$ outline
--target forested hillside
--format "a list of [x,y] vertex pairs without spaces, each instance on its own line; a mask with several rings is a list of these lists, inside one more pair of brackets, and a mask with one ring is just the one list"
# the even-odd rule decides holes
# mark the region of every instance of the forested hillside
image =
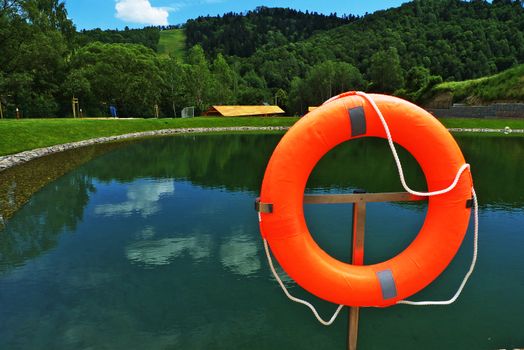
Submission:
[[140,44],[145,46],[157,52],[160,36],[160,28],[156,27],[148,27],[141,29],[130,29],[127,27],[123,30],[103,30],[99,29],[87,30],[83,30],[78,33],[76,43],[79,46],[83,46],[89,43],[97,41],[104,43],[117,43]]
[[277,8],[259,7],[244,14],[230,13],[215,17],[207,16],[188,21],[185,26],[188,48],[198,44],[202,46],[208,57],[214,57],[218,53],[229,56],[249,57],[259,49],[264,48],[268,49],[282,46],[288,43],[297,42],[308,38],[315,33],[327,30],[349,23],[357,18],[351,15],[340,17],[335,13],[328,16],[316,13],[303,12],[284,8]]
[[[439,76],[444,80],[461,80],[475,78],[496,73],[524,61],[524,12],[522,1],[494,1],[490,3],[482,1],[465,2],[456,0],[417,0],[395,9],[380,11],[349,24],[318,34],[307,40],[275,48],[262,48],[249,58],[231,58],[239,65],[242,72],[254,71],[267,85],[269,89],[283,89],[290,92],[294,89],[299,93],[291,99],[303,99],[308,93],[307,89],[295,89],[301,82],[293,80],[306,78],[316,66],[329,60],[348,63],[354,66],[370,84],[369,89],[373,91],[393,92],[405,88],[409,94],[423,88],[428,81],[438,82],[438,78],[433,79],[429,76]],[[305,104],[315,104],[321,102],[320,93],[319,98],[306,100]]]
[[[161,116],[180,116],[181,107],[195,106],[198,114],[212,104],[246,104],[277,103],[290,114],[302,114],[307,108],[343,91],[355,89],[393,93],[414,101],[422,101],[434,86],[444,81],[471,79],[494,74],[524,62],[524,8],[521,0],[466,1],[454,0],[416,0],[396,8],[360,17],[350,16],[323,15],[286,9],[261,7],[243,14],[227,14],[217,17],[202,17],[189,21],[180,28],[147,28],[141,29],[76,31],[74,24],[69,20],[63,0],[5,0],[0,3],[0,99],[2,113],[7,117],[15,117],[17,108],[21,117],[58,117],[71,115],[71,98],[78,98],[84,116],[103,116],[108,114],[109,105],[117,107],[120,116],[155,116],[155,105],[159,106]],[[502,76],[513,81],[522,82],[522,69],[514,69]],[[512,94],[497,94],[497,100],[514,99]],[[477,84],[477,90],[489,87]]]

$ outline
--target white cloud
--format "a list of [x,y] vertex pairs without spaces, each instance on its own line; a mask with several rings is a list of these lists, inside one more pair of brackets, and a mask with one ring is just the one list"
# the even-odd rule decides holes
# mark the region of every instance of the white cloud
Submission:
[[115,7],[116,11],[116,18],[129,22],[150,25],[168,25],[169,10],[174,10],[172,9],[157,7],[153,7],[149,0],[117,0]]

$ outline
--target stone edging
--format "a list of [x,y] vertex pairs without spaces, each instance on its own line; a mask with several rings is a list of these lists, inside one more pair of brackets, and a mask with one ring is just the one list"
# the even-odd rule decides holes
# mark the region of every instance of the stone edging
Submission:
[[[31,160],[51,154],[73,149],[97,144],[130,139],[154,136],[169,135],[189,133],[227,132],[252,131],[284,131],[289,129],[289,127],[281,126],[271,126],[269,127],[225,127],[203,128],[190,128],[168,129],[156,130],[143,132],[131,133],[115,136],[104,137],[91,139],[36,149],[22,152],[16,154],[4,156],[0,156],[0,172],[17,165],[27,162]],[[449,132],[471,132],[494,133],[505,133],[505,129],[466,128],[465,128],[449,128]],[[516,130],[511,130],[511,133],[524,133],[524,129],[518,129]]]
[[479,128],[449,128],[447,129],[451,132],[471,132],[492,133],[505,133],[509,134],[514,133],[524,133],[524,129],[507,129],[509,130],[503,129],[499,129]]
[[168,129],[157,130],[142,132],[130,133],[116,136],[102,137],[64,144],[35,149],[5,156],[0,156],[0,172],[7,169],[34,159],[55,153],[87,146],[104,143],[153,136],[169,135],[191,133],[226,132],[255,131],[283,131],[289,129],[289,127],[272,126],[268,127],[224,127],[202,128],[190,128]]

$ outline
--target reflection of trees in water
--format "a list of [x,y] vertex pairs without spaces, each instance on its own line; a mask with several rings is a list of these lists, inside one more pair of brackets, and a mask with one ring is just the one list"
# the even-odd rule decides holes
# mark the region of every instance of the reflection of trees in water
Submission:
[[[321,188],[345,190],[358,188],[371,192],[382,192],[403,191],[394,160],[386,140],[375,138],[365,138],[343,143],[327,154],[317,165],[308,182],[308,188]],[[411,187],[421,190],[425,190],[426,186],[423,174],[418,164],[410,154],[397,144],[397,150],[401,160],[407,181]]]
[[[79,172],[74,172],[64,177],[63,175],[94,158],[129,143],[128,142],[98,145],[62,152],[43,157],[1,172],[0,177],[0,231],[0,272],[18,265],[54,247],[61,232],[65,230],[74,231],[77,223],[82,217],[84,207],[88,203],[89,195],[94,189],[90,179],[86,176]],[[11,219],[16,211],[20,212]]]
[[78,171],[58,180],[42,189],[40,193],[29,201],[20,212],[11,219],[6,225],[0,236],[0,272],[21,264],[25,261],[39,255],[55,246],[59,236],[63,231],[74,231],[78,222],[82,219],[84,209],[89,199],[89,193],[95,191],[91,181],[87,176]]
[[2,221],[6,221],[30,199],[32,195],[49,183],[60,177],[79,166],[100,155],[129,143],[129,142],[103,144],[66,151],[48,155],[0,172],[0,219],[0,230],[2,227]]
[[467,161],[471,164],[472,168],[473,177],[479,200],[481,206],[490,205],[506,207],[520,208],[524,207],[524,138],[518,137],[468,136],[457,137],[457,141],[462,149]]
[[[130,145],[93,160],[79,170],[57,180],[51,186],[46,184],[99,153],[85,149],[65,154],[71,160],[44,158],[35,163],[28,163],[23,173],[2,173],[0,181],[0,213],[12,212],[27,202],[18,215],[14,216],[0,232],[0,271],[19,264],[55,246],[60,233],[66,230],[73,231],[89,199],[89,193],[94,190],[90,178],[98,178],[105,182],[115,180],[130,182],[138,178],[173,178],[187,180],[201,186],[234,190],[247,190],[258,193],[267,162],[281,135],[277,134],[262,135],[243,134],[231,135],[181,136],[148,140]],[[524,206],[524,138],[502,138],[465,136],[457,138],[467,160],[471,163],[477,190],[482,205],[493,205],[518,208]],[[362,139],[343,144],[325,156],[311,175],[308,185],[310,189],[333,189],[340,191],[356,188],[363,188],[370,192],[394,191],[402,190],[395,165],[385,141],[377,139]],[[412,157],[399,149],[409,184],[418,189],[424,189],[424,179],[418,166]],[[16,174],[7,182],[6,174]],[[29,197],[40,189],[40,193],[27,201]]]
[[198,185],[209,187],[224,187],[230,190],[243,190],[258,191],[266,165],[273,150],[281,137],[281,134],[258,135],[248,134],[238,135],[216,135],[180,136],[158,139],[146,140],[100,158],[90,163],[86,171],[92,176],[104,181],[116,180],[121,181],[131,181],[137,178],[173,178],[190,181]]
[[[143,141],[107,155],[90,163],[87,171],[91,175],[105,181],[116,179],[122,181],[131,181],[136,178],[143,177],[184,179],[201,186],[212,187],[224,187],[230,190],[247,190],[258,193],[267,163],[282,134],[243,134],[241,135],[217,135],[181,136]],[[395,163],[385,140],[364,138],[342,144],[327,154],[319,163],[308,180],[308,189],[331,189],[342,191],[361,187],[369,192],[402,191]],[[524,138],[514,138],[461,136],[457,138],[467,161],[471,163],[476,187],[482,205],[494,204],[499,205],[524,206],[524,176]],[[408,184],[413,188],[420,190],[426,190],[424,177],[418,165],[411,155],[399,146],[398,148]]]

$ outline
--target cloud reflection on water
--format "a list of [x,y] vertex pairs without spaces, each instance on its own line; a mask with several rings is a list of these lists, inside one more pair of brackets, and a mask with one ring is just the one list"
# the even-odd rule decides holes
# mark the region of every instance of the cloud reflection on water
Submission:
[[211,256],[211,252],[212,240],[210,235],[197,235],[199,236],[175,238],[166,238],[155,240],[150,240],[140,241],[130,244],[126,249],[126,256],[130,261],[152,267],[157,266],[167,265],[171,263],[173,259],[180,257],[186,254],[196,261],[200,261]]
[[258,254],[258,249],[257,245],[248,235],[240,233],[230,238],[220,246],[220,259],[223,266],[228,270],[236,274],[247,276],[253,275],[261,269],[261,263]]
[[147,217],[160,211],[160,207],[158,203],[162,196],[173,194],[175,190],[174,182],[171,180],[160,180],[162,181],[146,182],[137,182],[129,184],[127,188],[127,200],[120,203],[105,204],[97,205],[94,209],[95,214],[105,216],[115,216],[120,215],[125,216],[129,216],[134,213],[139,213],[143,217]]
[[[213,240],[217,235],[205,234],[194,232],[191,236],[185,237],[174,237],[155,239],[155,229],[148,225],[134,236],[138,239],[126,247],[125,254],[129,261],[149,267],[161,266],[171,264],[176,258],[188,256],[197,262],[211,258],[214,244]],[[240,230],[236,230],[234,234],[226,239],[218,248],[218,258],[224,269],[238,275],[249,276],[256,274],[261,268],[261,262],[258,255],[259,247],[252,237]]]

